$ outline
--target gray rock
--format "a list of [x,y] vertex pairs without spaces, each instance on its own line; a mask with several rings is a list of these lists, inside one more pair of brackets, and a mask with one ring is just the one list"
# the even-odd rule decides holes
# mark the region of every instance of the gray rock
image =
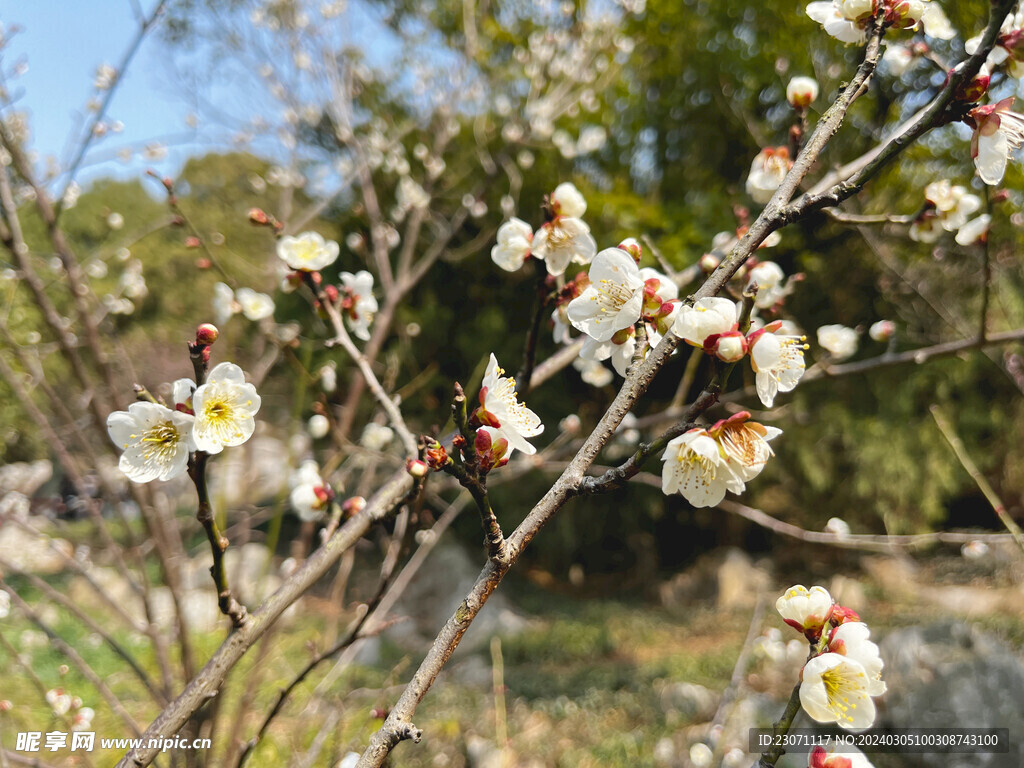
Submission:
[[914,768],[1017,768],[1024,765],[1024,741],[1020,739],[1024,693],[1024,663],[1020,654],[975,627],[951,622],[924,627],[916,627],[893,632],[879,642],[882,656],[886,663],[883,678],[888,683],[888,692],[880,703],[879,725],[891,727],[953,727],[1010,728],[1010,754],[921,754],[877,755],[876,766],[903,766]]

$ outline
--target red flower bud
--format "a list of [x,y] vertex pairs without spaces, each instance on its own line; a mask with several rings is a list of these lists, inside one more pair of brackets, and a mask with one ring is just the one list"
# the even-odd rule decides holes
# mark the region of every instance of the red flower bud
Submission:
[[262,209],[256,208],[251,208],[248,213],[248,218],[251,223],[255,225],[269,225],[269,217]]
[[406,471],[415,478],[423,478],[428,474],[429,468],[427,464],[421,460],[417,459],[409,459],[406,463]]
[[219,338],[219,331],[217,327],[210,323],[202,323],[197,327],[196,336],[196,343],[202,345],[211,345]]
[[184,244],[186,248],[192,249],[199,248],[201,244],[201,241],[198,237],[192,236],[186,238]]

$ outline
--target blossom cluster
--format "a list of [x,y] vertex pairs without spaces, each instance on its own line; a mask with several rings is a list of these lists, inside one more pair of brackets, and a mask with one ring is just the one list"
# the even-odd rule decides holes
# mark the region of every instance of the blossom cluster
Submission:
[[90,727],[95,714],[93,709],[85,706],[81,698],[67,693],[65,689],[58,687],[46,691],[45,699],[54,714],[60,717],[66,716],[70,720],[72,732],[86,730]]
[[750,421],[750,413],[743,411],[708,428],[692,429],[670,441],[663,455],[662,488],[665,494],[680,493],[694,507],[714,507],[722,501],[727,491],[738,494],[745,490],[745,484],[760,473],[773,453],[768,443],[782,433],[780,429]]
[[884,664],[877,645],[869,640],[870,632],[867,626],[853,610],[836,604],[827,590],[819,585],[808,589],[800,584],[787,590],[777,601],[776,608],[786,623],[802,633],[811,644],[811,656],[803,666],[799,694],[802,707],[813,720],[826,723],[836,723],[844,729],[861,730],[871,727],[875,720],[876,710],[873,698],[886,692],[886,684],[880,679]]
[[227,447],[240,445],[248,440],[255,430],[255,416],[262,402],[254,386],[246,382],[243,370],[233,363],[224,362],[213,368],[202,385],[198,386],[191,379],[179,379],[172,384],[173,409],[156,402],[142,401],[131,404],[126,411],[117,411],[110,414],[107,420],[108,435],[122,451],[118,468],[132,481],[142,483],[154,480],[169,480],[186,472],[190,455],[198,450],[214,455]]

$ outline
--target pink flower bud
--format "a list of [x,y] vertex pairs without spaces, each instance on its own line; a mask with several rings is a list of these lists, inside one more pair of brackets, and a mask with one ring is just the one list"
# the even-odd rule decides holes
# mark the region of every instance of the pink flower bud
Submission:
[[362,511],[366,505],[366,499],[361,496],[355,496],[347,499],[342,503],[341,507],[344,514],[351,517]]
[[200,247],[202,241],[197,237],[191,236],[186,238],[184,244],[186,248],[191,249],[195,249]]
[[196,336],[196,343],[204,346],[212,345],[219,338],[219,331],[217,327],[210,323],[202,323],[197,327]]
[[429,467],[425,462],[418,459],[409,459],[406,463],[406,471],[415,478],[423,478],[429,473]]
[[861,620],[858,613],[849,608],[837,604],[833,606],[832,613],[829,620],[831,624],[837,627],[848,622],[858,622]]
[[248,220],[255,225],[267,225],[269,222],[269,217],[262,209],[256,208],[251,208],[248,213]]
[[0,700],[0,711],[10,711],[13,707],[12,702],[8,700]]
[[714,355],[724,362],[729,363],[736,363],[745,356],[748,348],[746,339],[742,333],[736,330],[711,335],[706,338],[704,345],[705,352]]
[[620,243],[617,247],[630,254],[637,263],[639,263],[642,257],[642,248],[639,242],[634,238],[627,238]]
[[896,331],[896,326],[894,322],[887,320],[880,320],[871,325],[869,331],[869,335],[874,341],[881,342],[885,342],[892,338]]

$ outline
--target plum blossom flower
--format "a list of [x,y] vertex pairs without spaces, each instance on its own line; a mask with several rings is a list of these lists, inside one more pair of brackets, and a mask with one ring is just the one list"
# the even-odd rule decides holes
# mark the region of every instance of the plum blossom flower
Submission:
[[787,85],[786,96],[788,102],[793,108],[800,110],[805,109],[819,96],[819,87],[817,81],[813,78],[805,76],[798,76],[792,78]]
[[521,268],[530,254],[533,237],[533,231],[529,224],[519,218],[513,217],[499,228],[497,235],[497,244],[491,249],[491,257],[496,265],[509,272],[514,272]]
[[828,622],[833,610],[833,600],[830,594],[824,587],[814,586],[809,590],[802,585],[795,585],[787,590],[776,602],[776,608],[786,624],[813,638],[819,637],[823,628]]
[[384,451],[393,440],[394,436],[394,432],[391,427],[373,422],[369,422],[364,429],[360,439],[360,445],[367,449],[379,452]]
[[315,521],[321,518],[334,496],[333,492],[320,475],[320,471],[315,461],[309,460],[303,463],[290,479],[291,490],[289,496],[289,500],[292,508],[302,521],[307,522]]
[[9,615],[11,602],[9,593],[5,591],[0,590],[0,619],[6,618]]
[[518,401],[515,378],[502,376],[504,370],[500,368],[492,352],[479,395],[480,407],[475,413],[483,424],[494,428],[496,437],[506,439],[510,446],[529,455],[535,454],[536,448],[526,439],[541,434],[544,428],[538,415]]
[[949,180],[945,179],[928,184],[924,190],[926,200],[933,206],[943,229],[952,232],[959,230],[967,221],[969,216],[981,208],[982,202],[980,197],[971,193],[964,187],[960,185],[952,185]]
[[339,247],[337,242],[324,239],[320,234],[314,231],[309,231],[296,236],[284,236],[277,243],[277,255],[292,269],[300,271],[317,271],[333,263],[339,255]]
[[215,454],[220,452],[226,447],[241,445],[249,439],[255,430],[254,416],[261,406],[261,400],[254,386],[245,382],[245,375],[240,367],[232,363],[226,362],[218,364],[210,373],[205,383],[197,388],[192,397],[195,416],[193,435],[196,449]]
[[580,219],[586,211],[587,205],[585,198],[571,182],[563,182],[556,187],[550,198],[550,204],[556,216],[563,216]]
[[762,471],[773,452],[768,442],[783,433],[781,429],[764,425],[750,421],[750,412],[742,411],[727,419],[720,421],[709,429],[709,433],[718,443],[736,477],[745,483],[753,479]]
[[834,628],[828,638],[828,652],[837,653],[858,662],[864,669],[870,680],[875,681],[881,686],[880,693],[885,691],[885,683],[881,681],[881,675],[884,665],[878,646],[868,639],[871,632],[865,623],[858,621],[847,621]]
[[840,324],[832,324],[817,328],[817,343],[830,354],[834,361],[839,361],[849,358],[856,353],[858,341],[857,331]]
[[91,727],[92,721],[95,715],[95,711],[89,707],[80,707],[74,714],[72,718],[72,731],[83,731],[87,730]]
[[934,2],[928,2],[920,16],[920,23],[925,35],[934,38],[944,40],[950,40],[957,36],[957,32],[939,4]]
[[[1019,8],[1016,13],[1007,16],[1002,25],[995,45],[986,60],[985,65],[992,70],[1006,64],[1010,75],[1015,78],[1024,77],[1024,8]],[[978,50],[982,37],[982,33],[965,41],[965,49],[967,53],[972,55]]]
[[[770,261],[762,261],[749,270],[748,277],[748,288],[753,284],[758,285],[758,291],[755,297],[754,305],[759,309],[768,309],[775,306],[784,300],[792,291],[792,280],[786,282],[784,270],[775,263]],[[799,274],[793,279],[800,279]]]
[[244,287],[236,291],[235,298],[240,306],[242,314],[251,321],[258,321],[272,316],[275,308],[273,300],[269,295]]
[[359,338],[365,341],[370,339],[369,328],[378,309],[378,303],[373,294],[373,275],[366,270],[362,270],[354,275],[343,271],[340,276],[344,293],[340,303],[347,322],[354,334]]
[[578,218],[563,216],[559,216],[546,223],[534,234],[532,246],[532,255],[545,262],[549,274],[556,276],[563,274],[570,263],[589,264],[597,253],[597,246],[587,224]]
[[976,107],[970,111],[969,116],[975,128],[972,138],[971,151],[979,177],[988,185],[997,185],[1002,181],[1009,157],[1024,144],[1024,116],[1011,110],[1015,98],[1009,97],[997,103]]
[[662,489],[665,494],[680,493],[693,507],[714,507],[724,499],[726,492],[741,493],[745,487],[743,482],[738,478],[718,443],[706,429],[695,428],[677,437],[668,443],[663,454]]
[[684,305],[678,309],[672,329],[674,333],[693,346],[703,347],[707,338],[714,334],[721,334],[735,329],[737,324],[737,308],[735,302],[728,299],[716,297],[698,299],[692,306]]
[[640,318],[645,296],[644,291],[645,285],[635,261],[625,250],[616,247],[603,250],[597,255],[589,272],[590,282],[581,295],[571,301],[567,308],[568,319],[577,329],[598,341],[608,341],[618,332],[630,327]]
[[581,352],[581,356],[573,361],[573,367],[580,372],[582,380],[586,383],[598,388],[606,386],[612,382],[614,378],[614,374],[597,359],[591,359],[583,357]]
[[761,150],[752,162],[751,169],[746,181],[746,191],[758,204],[766,204],[782,183],[793,164],[789,157],[789,150],[785,147],[769,147]]
[[64,715],[70,710],[72,703],[72,697],[61,688],[55,688],[47,691],[45,695],[45,699],[50,706],[53,712],[57,715]]
[[855,660],[837,653],[826,652],[809,660],[804,666],[799,694],[802,707],[811,718],[819,722],[835,722],[844,729],[861,730],[868,728],[874,723],[876,711],[872,697],[885,693],[885,684],[878,680],[872,680],[863,666]]
[[909,69],[915,58],[915,54],[914,49],[910,46],[891,42],[886,45],[881,61],[884,63],[890,74],[896,77],[901,77]]
[[873,0],[821,0],[807,4],[806,12],[809,17],[823,26],[827,34],[846,44],[863,43],[866,39],[865,29],[867,20],[871,18],[875,9]]
[[[590,337],[586,338],[580,352],[581,361],[599,362],[610,359],[615,370],[620,376],[625,377],[632,360],[636,347],[636,339],[634,327],[629,328],[618,331],[609,340],[600,342]],[[603,378],[593,367],[589,367],[592,377]],[[585,373],[585,366],[580,365],[577,369]],[[603,385],[592,382],[587,382],[599,386]]]
[[131,404],[126,411],[117,411],[110,414],[107,420],[108,433],[113,442],[123,450],[119,463],[119,469],[133,482],[142,483],[154,480],[167,480],[180,475],[186,471],[190,452],[196,449],[193,437],[194,416],[172,410],[156,403],[137,402]]
[[214,287],[214,296],[212,304],[215,322],[220,325],[224,323],[234,314],[240,310],[240,304],[236,302],[234,293],[230,286],[222,282],[217,282]]
[[775,332],[782,330],[782,323],[777,321],[747,336],[750,347],[751,366],[755,373],[756,388],[760,400],[767,407],[771,407],[778,392],[788,392],[794,389],[805,372],[804,352],[807,348],[805,336],[787,335]]
[[987,236],[991,223],[991,216],[988,214],[982,214],[973,220],[965,224],[957,233],[955,240],[961,246],[969,246],[979,242],[984,242]]
[[808,768],[873,768],[872,764],[863,753],[852,746],[844,746],[841,750],[817,745],[812,748],[809,757]]

